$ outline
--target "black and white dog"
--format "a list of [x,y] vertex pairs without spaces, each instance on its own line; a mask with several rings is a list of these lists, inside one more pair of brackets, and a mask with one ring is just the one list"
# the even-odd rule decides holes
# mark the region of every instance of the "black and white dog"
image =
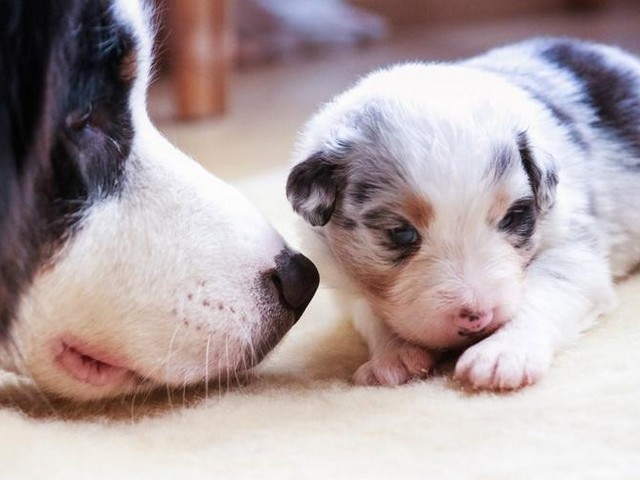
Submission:
[[629,274],[640,262],[640,60],[616,48],[567,39],[538,39],[494,50],[470,60],[448,64],[410,64],[375,72],[329,104],[310,121],[302,135],[287,189],[289,201],[308,224],[306,242],[324,277],[338,287],[370,349],[371,358],[355,374],[356,383],[394,385],[427,375],[443,350],[464,350],[454,371],[457,378],[481,389],[514,389],[536,381],[547,370],[554,353],[614,305],[613,280]]
[[151,37],[147,9],[136,0],[11,0],[3,3],[0,15],[0,325],[4,351],[14,351],[13,362],[30,374],[45,391],[81,399],[104,397],[162,384],[183,385],[246,369],[261,359],[280,339],[302,313],[316,290],[319,275],[311,262],[288,248],[282,238],[242,196],[171,146],[152,125],[146,112],[145,98],[151,60]]

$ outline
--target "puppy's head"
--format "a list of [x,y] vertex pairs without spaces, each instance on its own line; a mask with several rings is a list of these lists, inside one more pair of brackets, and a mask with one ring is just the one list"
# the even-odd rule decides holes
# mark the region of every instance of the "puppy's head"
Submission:
[[519,93],[492,76],[461,67],[409,65],[374,74],[340,96],[311,120],[301,138],[298,161],[288,178],[287,195],[294,209],[311,225],[345,275],[397,334],[419,344],[439,349],[463,346],[496,330],[516,313],[523,286],[523,273],[538,247],[540,225],[554,202],[556,175],[552,159],[536,146],[537,134],[524,120],[535,113]]
[[0,150],[0,177],[10,184],[0,197],[0,300],[12,299],[0,306],[0,327],[10,325],[8,335],[20,351],[20,366],[46,391],[81,399],[98,398],[165,384],[180,386],[229,374],[252,366],[268,352],[300,316],[318,286],[317,270],[307,259],[289,249],[282,238],[241,194],[211,175],[167,142],[148,120],[145,103],[151,53],[151,37],[142,5],[133,0],[49,0],[29,3],[11,2],[2,22],[1,65],[15,65],[0,77],[16,92],[1,97],[0,120],[10,122],[14,138]]

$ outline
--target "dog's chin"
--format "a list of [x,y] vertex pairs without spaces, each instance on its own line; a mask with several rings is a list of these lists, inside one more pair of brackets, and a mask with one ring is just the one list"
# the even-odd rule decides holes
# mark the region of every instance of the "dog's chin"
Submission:
[[297,316],[293,313],[281,308],[278,314],[270,316],[262,322],[263,327],[250,338],[240,332],[219,337],[203,337],[199,348],[192,351],[187,348],[174,348],[171,353],[166,349],[155,351],[151,348],[136,348],[136,355],[122,354],[123,346],[118,342],[113,343],[88,339],[69,333],[56,336],[51,340],[31,346],[25,352],[25,369],[33,378],[38,387],[51,396],[81,401],[88,401],[114,397],[161,387],[183,387],[217,379],[234,378],[258,364],[279,342],[295,322]]
[[226,364],[220,359],[215,360],[215,365],[207,364],[203,361],[174,361],[168,366],[159,365],[154,368],[148,365],[134,366],[113,355],[104,356],[104,353],[77,343],[60,343],[48,366],[40,366],[42,370],[32,371],[33,378],[37,385],[50,396],[78,401],[87,401],[107,399],[162,387],[176,388],[201,383],[211,379],[231,377],[251,368],[260,361],[245,353],[240,360],[238,355],[234,355],[235,362]]

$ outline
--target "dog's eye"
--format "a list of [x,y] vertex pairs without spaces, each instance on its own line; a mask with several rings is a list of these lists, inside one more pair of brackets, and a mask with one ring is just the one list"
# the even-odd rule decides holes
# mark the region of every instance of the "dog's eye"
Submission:
[[387,231],[390,241],[397,246],[404,247],[412,245],[416,243],[419,239],[419,235],[415,228],[410,225],[403,225],[403,226],[391,229]]
[[534,207],[532,201],[521,201],[515,203],[509,210],[499,223],[498,226],[499,230],[509,231],[517,229],[520,226],[525,223],[531,222],[534,217]]
[[85,128],[89,122],[90,119],[93,112],[93,106],[90,102],[88,104],[69,113],[66,118],[66,123],[68,127],[74,130],[81,130]]

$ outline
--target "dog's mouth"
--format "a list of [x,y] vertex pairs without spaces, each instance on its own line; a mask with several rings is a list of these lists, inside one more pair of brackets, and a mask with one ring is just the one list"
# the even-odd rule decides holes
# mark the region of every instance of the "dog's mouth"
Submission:
[[121,362],[96,348],[68,339],[64,339],[57,344],[54,358],[59,367],[74,379],[95,387],[102,387],[114,385],[121,385],[135,380],[138,376],[134,371],[127,368]]

